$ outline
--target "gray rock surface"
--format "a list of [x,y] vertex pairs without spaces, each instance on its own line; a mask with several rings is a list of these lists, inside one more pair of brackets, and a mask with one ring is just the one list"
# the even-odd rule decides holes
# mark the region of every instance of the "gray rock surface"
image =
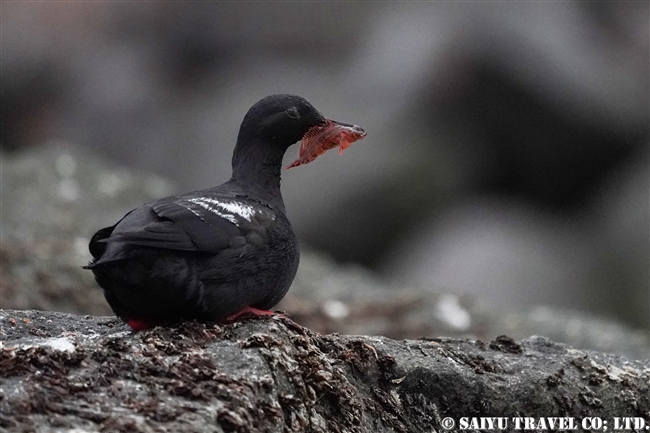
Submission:
[[461,417],[490,416],[513,417],[571,416],[579,426],[583,418],[597,416],[610,421],[615,417],[637,417],[650,424],[650,361],[632,361],[620,356],[578,350],[537,336],[517,342],[504,335],[487,344],[477,340],[441,339],[396,341],[383,337],[321,335],[280,316],[247,320],[225,325],[187,323],[175,328],[159,328],[135,334],[114,318],[25,311],[0,310],[0,427],[9,431],[59,432],[63,431],[110,432],[423,432],[440,431],[442,419],[449,416],[457,423]]

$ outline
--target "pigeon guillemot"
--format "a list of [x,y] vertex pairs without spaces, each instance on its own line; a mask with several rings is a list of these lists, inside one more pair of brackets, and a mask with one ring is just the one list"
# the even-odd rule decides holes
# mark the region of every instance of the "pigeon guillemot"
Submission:
[[247,311],[258,312],[272,308],[284,297],[295,276],[298,267],[299,255],[296,237],[286,216],[280,189],[280,174],[283,155],[289,146],[302,139],[309,140],[310,154],[304,155],[292,165],[307,163],[326,150],[319,149],[318,140],[327,148],[335,146],[333,136],[340,137],[341,149],[366,135],[360,127],[327,119],[302,97],[291,95],[271,95],[251,106],[242,123],[233,155],[231,179],[217,187],[164,198],[142,205],[125,215],[117,224],[100,230],[92,237],[89,246],[93,259],[86,268],[91,269],[114,313],[136,330],[186,319],[205,321],[221,321]]

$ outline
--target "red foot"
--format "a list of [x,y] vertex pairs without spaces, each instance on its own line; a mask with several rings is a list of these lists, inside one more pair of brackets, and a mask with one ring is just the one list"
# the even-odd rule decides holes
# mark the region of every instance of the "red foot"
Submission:
[[143,318],[140,318],[136,319],[128,319],[127,324],[136,332],[141,330],[148,329],[155,327],[157,323],[151,320]]
[[263,310],[248,306],[243,309],[243,310],[228,317],[223,321],[227,323],[233,322],[239,319],[243,316],[252,315],[256,317],[273,316],[280,314],[267,310]]

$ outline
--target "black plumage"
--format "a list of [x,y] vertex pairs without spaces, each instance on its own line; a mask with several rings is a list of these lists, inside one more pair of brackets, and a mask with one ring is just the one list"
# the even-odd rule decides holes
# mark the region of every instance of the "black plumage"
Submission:
[[174,322],[183,319],[211,320],[218,321],[250,307],[267,310],[282,300],[294,278],[299,264],[299,255],[296,237],[285,214],[285,208],[280,191],[280,174],[283,156],[288,147],[301,139],[310,128],[326,123],[326,119],[304,98],[291,95],[273,95],[263,99],[251,107],[242,122],[232,160],[233,173],[230,180],[214,188],[163,198],[143,205],[130,212],[115,225],[100,230],[92,237],[89,247],[93,259],[87,268],[92,270],[110,305],[117,315],[136,329],[154,324]]

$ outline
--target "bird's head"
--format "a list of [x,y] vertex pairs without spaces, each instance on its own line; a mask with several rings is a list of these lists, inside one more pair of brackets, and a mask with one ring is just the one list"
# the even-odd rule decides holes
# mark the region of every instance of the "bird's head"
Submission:
[[248,137],[254,135],[267,141],[272,142],[276,145],[287,147],[302,139],[306,132],[314,126],[326,123],[327,119],[305,99],[297,95],[278,94],[265,97],[253,105],[245,116],[240,129],[240,136]]
[[256,177],[255,173],[266,167],[272,167],[272,177],[279,177],[279,171],[282,158],[287,148],[301,140],[300,157],[288,167],[306,164],[333,147],[340,146],[341,152],[353,142],[365,137],[365,132],[358,126],[335,121],[325,117],[305,99],[297,95],[278,94],[265,97],[251,107],[242,121],[237,142],[233,156],[233,177],[238,179]]
[[[240,129],[239,140],[246,139],[261,139],[278,147],[285,149],[291,145],[303,139],[310,138],[310,144],[317,147],[321,144],[329,149],[337,137],[347,138],[353,137],[347,141],[354,141],[364,137],[366,133],[358,126],[332,120],[325,117],[304,98],[296,95],[278,94],[263,98],[252,106],[244,118]],[[327,137],[328,143],[319,143]]]

